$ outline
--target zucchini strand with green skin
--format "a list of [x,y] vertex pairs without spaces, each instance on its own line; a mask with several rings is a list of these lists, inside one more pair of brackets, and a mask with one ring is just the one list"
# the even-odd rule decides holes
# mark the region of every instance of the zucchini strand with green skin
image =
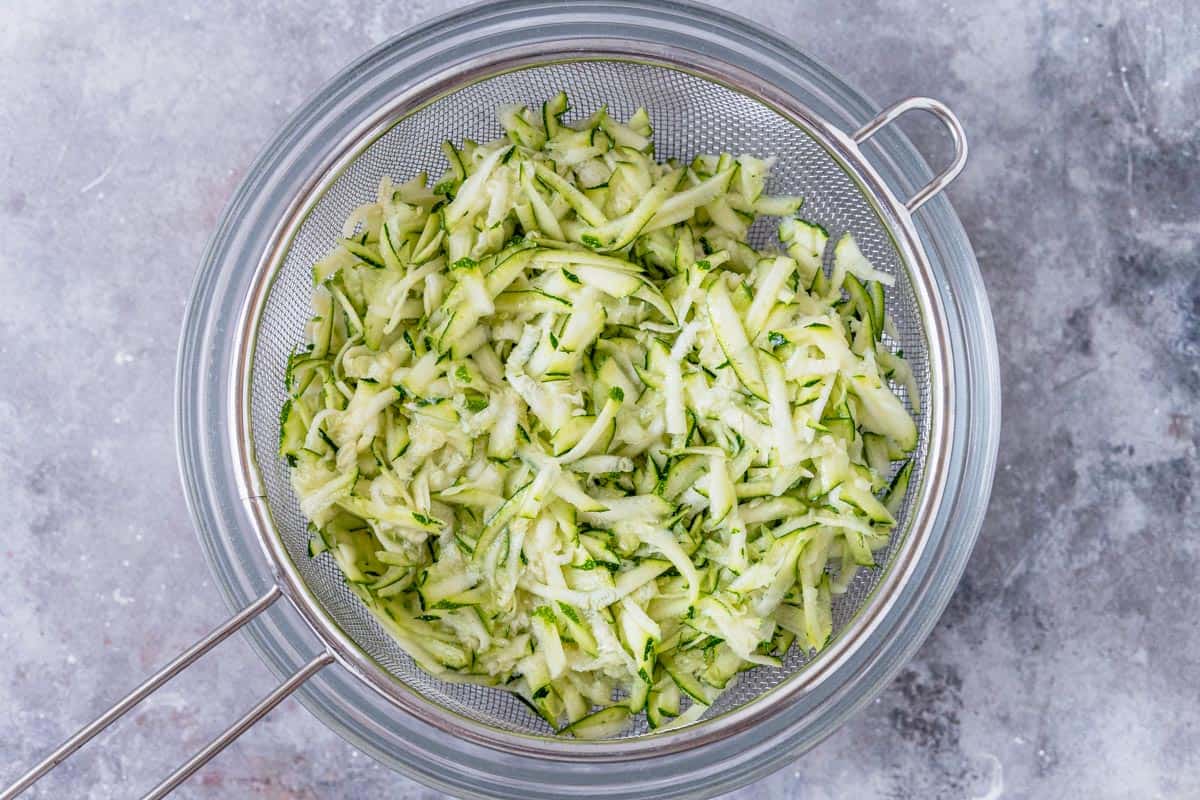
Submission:
[[[749,155],[701,154],[685,164],[656,162],[651,123],[643,110],[623,124],[603,110],[571,123],[563,92],[543,103],[501,109],[503,140],[442,144],[449,170],[431,185],[424,174],[400,185],[384,177],[375,200],[353,211],[337,246],[313,268],[313,315],[303,348],[288,361],[278,454],[292,466],[292,485],[313,531],[309,556],[334,560],[355,594],[417,664],[439,678],[513,690],[558,733],[587,739],[617,736],[642,712],[656,730],[695,722],[747,668],[779,664],[789,646],[820,650],[832,634],[832,602],[888,542],[912,478],[918,428],[891,382],[915,405],[917,387],[901,354],[890,352],[885,290],[892,278],[873,269],[848,232],[833,240],[822,226],[795,217],[802,198],[767,194],[770,160]],[[756,216],[779,215],[780,251],[756,250],[745,237]],[[833,241],[830,275],[822,266]]]

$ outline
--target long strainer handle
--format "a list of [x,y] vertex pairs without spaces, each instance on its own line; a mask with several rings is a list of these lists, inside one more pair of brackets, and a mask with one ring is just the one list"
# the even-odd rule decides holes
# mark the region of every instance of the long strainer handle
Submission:
[[886,126],[908,111],[919,110],[930,113],[943,123],[951,135],[954,149],[954,156],[950,164],[939,173],[920,190],[904,203],[911,214],[940,192],[959,175],[967,162],[968,148],[964,129],[957,117],[946,105],[937,100],[926,97],[910,97],[897,102],[883,111],[852,135],[853,142],[860,145]]
[[[281,595],[280,588],[274,586],[262,596],[197,642],[68,739],[53,752],[0,793],[0,800],[12,800],[19,795],[164,684],[272,605]],[[306,680],[334,659],[324,651],[291,676],[281,685],[145,796],[144,800],[160,800],[220,752],[288,696]]]

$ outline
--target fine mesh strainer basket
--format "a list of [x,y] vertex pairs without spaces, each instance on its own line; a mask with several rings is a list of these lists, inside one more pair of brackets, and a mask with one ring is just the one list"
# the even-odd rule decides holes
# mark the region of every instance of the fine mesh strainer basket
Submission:
[[[75,736],[0,797],[14,796],[200,655],[249,621],[267,661],[289,677],[277,690],[147,796],[163,797],[314,674],[322,674],[301,694],[310,706],[353,742],[428,782],[461,794],[534,797],[711,794],[748,780],[816,741],[881,683],[921,639],[946,600],[978,527],[979,497],[965,507],[953,469],[980,471],[989,486],[996,434],[985,427],[975,456],[957,415],[963,407],[990,420],[993,388],[956,398],[962,367],[978,383],[981,370],[955,349],[963,328],[981,329],[985,382],[991,320],[965,294],[948,305],[935,266],[910,216],[961,171],[967,153],[961,127],[944,105],[921,97],[903,100],[847,134],[807,104],[787,67],[817,69],[770,35],[705,7],[672,4],[602,3],[550,4],[518,0],[467,10],[387,43],[352,66],[309,103],[269,147],[226,212],[195,290],[180,359],[181,459],[206,548],[230,597],[243,610]],[[442,682],[419,670],[351,592],[330,557],[308,558],[306,524],[290,485],[287,465],[276,457],[286,364],[310,314],[311,266],[330,249],[351,209],[373,198],[382,174],[402,181],[420,170],[442,173],[441,139],[487,141],[501,135],[495,109],[506,103],[536,103],[562,89],[585,111],[605,104],[622,118],[644,105],[653,120],[659,158],[727,151],[775,157],[770,192],[804,195],[804,213],[836,235],[851,230],[874,266],[897,277],[886,301],[921,394],[915,472],[890,546],[879,554],[880,568],[860,574],[834,607],[834,640],[810,662],[794,647],[782,668],[750,670],[697,724],[654,734],[641,722],[608,741],[561,739],[516,697],[501,690]],[[932,112],[950,129],[955,149],[951,165],[903,202],[858,146],[912,108]],[[284,596],[297,614],[271,607]]]

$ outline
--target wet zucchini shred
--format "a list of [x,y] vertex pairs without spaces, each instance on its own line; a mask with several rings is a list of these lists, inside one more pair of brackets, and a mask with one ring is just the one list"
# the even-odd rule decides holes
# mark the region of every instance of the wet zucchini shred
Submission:
[[[779,663],[790,647],[819,651],[832,635],[832,602],[888,542],[908,483],[918,433],[909,409],[919,398],[886,314],[885,289],[893,279],[872,267],[848,232],[833,242],[821,226],[798,217],[802,199],[765,194],[770,161],[747,155],[698,155],[689,163],[655,160],[651,122],[643,109],[622,124],[602,108],[569,125],[567,96],[561,93],[538,108],[506,107],[498,113],[506,135],[493,143],[442,144],[449,169],[431,185],[423,173],[400,185],[384,177],[376,199],[351,213],[339,244],[313,268],[312,314],[304,346],[289,359],[280,448],[311,531],[310,557],[331,557],[378,622],[421,667],[441,679],[511,689],[558,732],[590,738],[618,735],[642,712],[653,729],[697,720],[743,669]],[[761,251],[749,243],[748,228],[761,217],[778,218],[779,248]]]

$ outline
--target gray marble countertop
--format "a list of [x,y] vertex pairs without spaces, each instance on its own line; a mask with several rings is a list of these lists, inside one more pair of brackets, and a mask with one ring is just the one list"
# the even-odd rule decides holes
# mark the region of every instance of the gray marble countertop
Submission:
[[[962,584],[933,635],[883,695],[831,738],[788,768],[733,796],[740,798],[1180,798],[1200,796],[1198,451],[1200,425],[1200,6],[1187,0],[818,3],[726,0],[721,4],[796,38],[800,46],[881,102],[917,92],[943,98],[959,113],[971,136],[973,161],[949,194],[975,245],[995,314],[1003,371],[1004,429],[990,513]],[[7,388],[0,396],[0,482],[11,514],[0,544],[0,779],[4,784],[130,686],[226,616],[192,533],[175,466],[172,390],[177,335],[193,271],[222,206],[261,145],[306,96],[367,46],[458,3],[333,1],[85,4],[55,1],[0,6],[0,364]],[[51,775],[33,797],[136,797],[275,684],[248,646],[236,637]],[[431,798],[439,796],[359,754],[290,701],[184,786],[185,798]],[[932,127],[910,131],[927,152],[946,147]]]

